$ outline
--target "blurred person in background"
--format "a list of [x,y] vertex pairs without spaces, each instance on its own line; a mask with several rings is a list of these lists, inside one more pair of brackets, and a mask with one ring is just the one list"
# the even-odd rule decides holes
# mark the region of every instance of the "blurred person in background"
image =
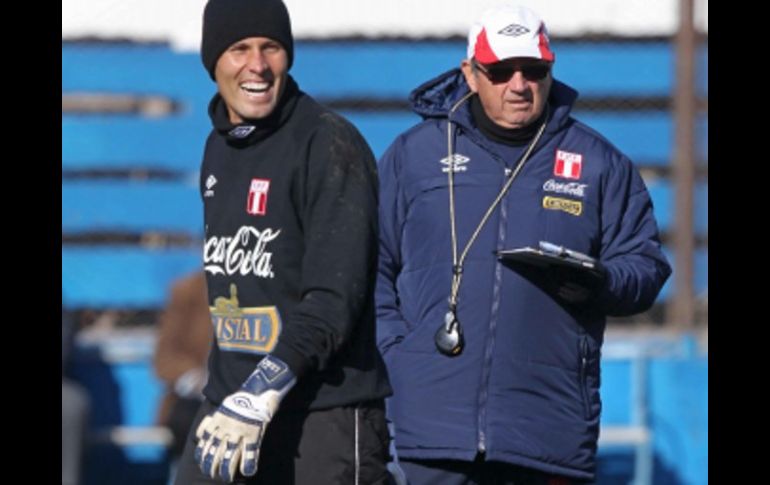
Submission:
[[156,420],[159,425],[168,427],[173,437],[170,453],[173,465],[180,457],[195,416],[203,400],[202,390],[207,378],[206,364],[213,332],[207,297],[205,275],[202,270],[181,278],[174,282],[167,305],[159,321],[158,337],[153,360],[153,365],[157,376],[165,385],[166,391],[160,403]]
[[75,320],[70,311],[65,310],[64,304],[62,304],[62,485],[78,485],[81,480],[81,476],[90,408],[90,399],[84,388],[67,376],[77,330]]
[[302,92],[290,74],[294,53],[289,14],[281,0],[210,0],[204,9],[201,53],[204,66],[219,90],[208,106],[213,129],[207,140],[201,171],[201,193],[204,204],[204,267],[214,331],[204,401],[179,464],[176,483],[185,485],[224,482],[272,484],[379,484],[387,481],[388,432],[384,415],[384,398],[391,393],[382,359],[376,348],[374,297],[377,254],[377,180],[375,160],[365,140],[349,121],[326,109]]
[[[568,484],[594,480],[600,414],[599,363],[607,315],[629,315],[649,309],[672,270],[663,254],[649,193],[632,162],[601,135],[570,116],[578,93],[552,76],[555,59],[542,18],[527,8],[508,5],[489,9],[469,30],[467,56],[459,66],[418,87],[409,97],[414,109],[425,120],[398,137],[380,160],[380,253],[377,289],[378,340],[395,394],[389,401],[389,416],[395,424],[395,445],[410,484]],[[594,271],[562,271],[525,264],[503,264],[496,251],[522,247],[557,249],[559,257],[570,254],[590,263]]]

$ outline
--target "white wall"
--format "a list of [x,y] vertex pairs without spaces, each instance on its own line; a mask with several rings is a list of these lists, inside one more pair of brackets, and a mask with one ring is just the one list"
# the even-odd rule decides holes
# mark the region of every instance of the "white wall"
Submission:
[[[378,36],[385,35],[426,36],[465,35],[470,24],[485,8],[503,2],[499,0],[285,0],[291,14],[295,37],[300,38],[348,35]],[[140,40],[168,41],[179,50],[197,50],[200,41],[201,15],[206,0],[62,0],[62,39],[91,36],[108,38],[125,37]],[[520,4],[530,6],[544,17],[552,35],[558,36],[591,33],[607,33],[619,35],[670,35],[675,31],[678,21],[678,0],[518,0]],[[708,0],[696,0],[696,23],[701,31],[708,31]]]

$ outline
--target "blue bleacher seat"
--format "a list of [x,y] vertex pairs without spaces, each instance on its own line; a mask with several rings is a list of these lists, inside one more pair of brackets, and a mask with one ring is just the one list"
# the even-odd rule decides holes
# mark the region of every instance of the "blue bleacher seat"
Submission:
[[202,67],[199,55],[192,53],[178,53],[163,45],[127,44],[66,44],[62,46],[62,93],[108,93],[164,95],[189,101],[198,99],[204,102],[214,93],[216,86]]
[[181,116],[172,116],[152,119],[128,115],[114,115],[62,116],[62,168],[69,170],[96,169],[167,169],[191,172],[199,171],[205,140],[212,127],[206,115],[193,116],[188,114]]
[[[700,248],[695,250],[694,261],[694,282],[695,294],[697,298],[707,297],[708,289],[708,248]],[[658,302],[662,302],[669,301],[673,295],[675,277],[673,273],[672,275],[663,286],[657,299]],[[663,247],[664,253],[673,267],[673,271],[677,272],[677,262],[672,252],[672,248],[665,245]]]
[[[324,98],[336,98],[344,96],[405,99],[411,90],[442,71],[458,66],[465,53],[465,42],[329,42],[317,43],[298,41],[295,45],[295,63],[291,71],[306,92]],[[206,103],[216,88],[203,69],[198,53],[177,53],[165,46],[127,45],[63,45],[62,50],[62,88],[64,92],[84,91],[163,94],[192,101]],[[624,43],[620,45],[589,43],[560,43],[557,38],[553,44],[557,57],[555,75],[578,88],[583,96],[667,96],[673,91],[673,45],[665,41],[658,42]],[[703,47],[700,56],[701,63],[707,59],[707,47]],[[707,89],[706,76],[702,74],[703,90]],[[147,70],[152,70],[153,76],[146,76]]]
[[[65,93],[86,91],[167,95],[181,102],[185,108],[183,116],[153,121],[112,117],[109,123],[97,117],[63,117],[63,161],[65,168],[87,168],[100,164],[111,167],[133,164],[185,169],[198,164],[203,140],[209,129],[205,108],[216,87],[201,68],[198,53],[176,53],[167,47],[130,45],[104,46],[65,45],[62,49],[62,88]],[[405,100],[412,89],[444,70],[457,65],[464,54],[464,42],[315,43],[298,42],[292,73],[305,91],[323,100],[349,97]],[[669,96],[673,89],[673,48],[668,42],[609,44],[569,43],[560,46],[556,40],[554,47],[558,53],[554,74],[577,88],[583,96]],[[638,164],[666,166],[672,154],[673,123],[669,112],[618,113],[606,112],[578,113],[577,117],[603,134]],[[419,119],[409,112],[346,113],[359,127],[379,157],[395,135],[413,125]],[[698,149],[702,159],[707,156],[707,136],[700,136]],[[608,66],[598,77],[597,66]],[[155,74],[150,76],[143,75],[150,66]],[[141,131],[146,122],[154,128]],[[111,70],[101,69],[108,62]],[[707,59],[705,48],[701,57]]]
[[[64,169],[119,168],[156,168],[186,171],[198,171],[202,156],[203,145],[211,127],[207,117],[177,116],[155,119],[145,119],[132,116],[62,116],[62,163]],[[635,164],[660,167],[668,165],[674,148],[672,144],[673,131],[672,114],[664,112],[619,113],[607,112],[575,112],[576,118],[599,132],[630,157]],[[370,144],[376,157],[380,157],[396,136],[420,121],[420,117],[409,111],[372,112],[345,111],[341,112],[356,125]],[[707,137],[699,137],[699,153],[707,154]],[[701,131],[708,128],[701,123]]]
[[[670,166],[670,160],[674,152],[673,138],[674,134],[673,113],[661,111],[629,112],[625,113],[609,112],[592,112],[578,111],[573,113],[574,117],[598,132],[624,153],[637,165],[663,167]],[[707,137],[702,137],[696,141],[699,153],[707,154]]]
[[154,249],[135,246],[75,246],[69,245],[62,248],[62,291],[67,297],[68,306],[72,308],[111,308],[138,309],[161,308],[166,301],[168,288],[173,280],[202,266],[201,248],[186,248]]
[[192,176],[187,180],[170,182],[164,181],[98,180],[86,179],[62,182],[62,231],[69,234],[100,231],[116,231],[132,233],[142,233],[147,231],[170,232],[182,232],[201,236],[203,225],[203,208],[198,190],[197,177]]
[[114,330],[108,333],[81,332],[77,340],[71,370],[73,376],[87,391],[91,399],[89,446],[82,485],[100,485],[107,483],[114,485],[165,485],[168,479],[169,461],[167,450],[171,437],[170,430],[155,425],[158,406],[164,391],[162,382],[156,376],[152,364],[155,341],[154,329],[140,329]]
[[404,111],[384,112],[356,112],[348,111],[340,113],[347,118],[357,127],[369,144],[375,156],[379,159],[384,153],[389,146],[398,135],[421,121],[421,119],[416,113]]
[[[675,197],[674,186],[671,179],[661,178],[657,178],[646,182],[653,204],[655,217],[658,223],[659,230],[663,232],[673,232],[675,229],[674,223],[675,213]],[[694,196],[694,229],[697,236],[708,236],[708,184],[704,183],[696,184]]]

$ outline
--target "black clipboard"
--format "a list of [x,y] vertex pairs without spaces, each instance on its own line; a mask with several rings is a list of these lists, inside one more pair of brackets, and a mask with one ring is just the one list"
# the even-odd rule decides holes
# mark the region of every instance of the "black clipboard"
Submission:
[[541,248],[524,247],[497,251],[497,257],[504,263],[521,263],[542,268],[567,270],[574,273],[579,279],[600,280],[604,279],[604,274],[597,260],[586,255],[545,242],[547,249],[542,249],[544,243],[541,243]]

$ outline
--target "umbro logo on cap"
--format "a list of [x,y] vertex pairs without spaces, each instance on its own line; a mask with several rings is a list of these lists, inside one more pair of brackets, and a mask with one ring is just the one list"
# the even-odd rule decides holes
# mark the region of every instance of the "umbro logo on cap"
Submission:
[[551,49],[546,26],[542,19],[534,12],[527,8],[519,6],[503,5],[485,11],[479,20],[472,25],[468,35],[468,42],[467,55],[468,59],[474,58],[484,64],[492,64],[506,59],[520,57],[540,59],[552,62],[556,59]]
[[511,24],[506,27],[497,33],[501,35],[512,36],[514,37],[528,33],[530,30],[524,26],[516,24]]

